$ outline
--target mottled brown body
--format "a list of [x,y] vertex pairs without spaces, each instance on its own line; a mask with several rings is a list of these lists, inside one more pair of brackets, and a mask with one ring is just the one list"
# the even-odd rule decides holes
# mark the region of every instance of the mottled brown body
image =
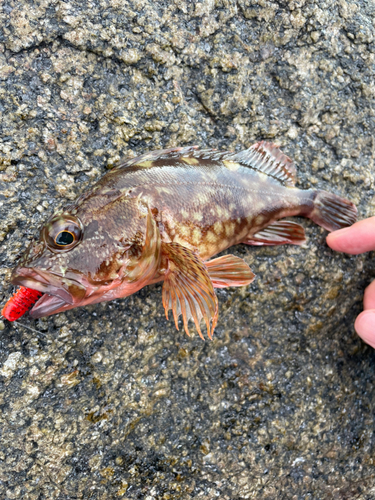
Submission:
[[[243,242],[256,245],[290,243],[301,244],[304,240],[304,232],[302,227],[292,222],[277,220],[292,215],[305,215],[330,230],[350,224],[355,221],[355,207],[348,201],[322,191],[300,190],[294,187],[295,170],[292,162],[273,144],[259,143],[239,154],[209,150],[201,151],[194,147],[178,148],[150,153],[124,162],[107,174],[87,193],[54,217],[46,227],[40,241],[32,246],[14,273],[13,281],[52,294],[50,298],[42,298],[30,313],[35,317],[54,313],[73,307],[129,295],[147,284],[163,280],[163,302],[166,309],[172,308],[177,327],[178,314],[182,314],[186,331],[188,318],[193,319],[199,331],[199,320],[205,318],[209,335],[213,332],[217,316],[217,301],[212,287],[225,286],[240,286],[251,282],[253,275],[247,265],[239,258],[230,255],[207,263],[211,257],[233,245]],[[71,226],[62,232],[58,232],[69,216]]]
[[249,238],[272,222],[286,216],[308,213],[313,208],[314,192],[284,186],[280,181],[258,171],[230,160],[201,159],[202,154],[193,150],[194,157],[191,152],[177,157],[141,161],[128,167],[121,165],[104,177],[97,185],[94,190],[82,199],[73,211],[85,224],[99,218],[106,222],[106,229],[108,233],[108,221],[115,221],[111,228],[118,227],[129,241],[137,241],[138,236],[144,232],[145,222],[144,216],[149,206],[159,228],[162,241],[166,243],[175,242],[198,252],[200,257],[204,260],[229,247]]

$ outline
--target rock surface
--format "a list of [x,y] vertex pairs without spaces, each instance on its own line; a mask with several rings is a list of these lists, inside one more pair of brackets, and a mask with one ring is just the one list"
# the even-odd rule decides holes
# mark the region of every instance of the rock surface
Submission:
[[[1,322],[0,363],[1,390],[0,497],[6,499],[218,499],[375,499],[374,353],[355,336],[353,320],[360,311],[363,289],[374,278],[373,254],[352,257],[333,253],[325,244],[325,231],[303,219],[309,239],[307,247],[233,248],[233,252],[246,260],[258,277],[248,289],[219,290],[220,317],[214,340],[202,342],[197,335],[190,339],[165,319],[159,285],[145,289],[126,300],[92,306],[34,322],[24,316],[23,326]],[[8,281],[14,263],[40,225],[57,206],[70,201],[121,158],[164,147],[192,144],[238,151],[263,138],[277,142],[297,163],[300,187],[318,186],[349,197],[358,205],[361,218],[374,214],[374,111],[375,7],[370,1],[336,1],[201,0],[139,0],[5,1],[0,6],[0,179],[1,297],[4,303],[12,289]]]

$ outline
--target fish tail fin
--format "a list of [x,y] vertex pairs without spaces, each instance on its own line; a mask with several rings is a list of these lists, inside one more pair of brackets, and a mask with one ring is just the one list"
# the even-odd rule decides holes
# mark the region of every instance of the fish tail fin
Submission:
[[353,203],[346,199],[325,191],[320,190],[315,192],[314,206],[308,217],[314,221],[317,224],[329,231],[333,231],[339,229],[349,226],[356,222],[357,218],[357,208]]

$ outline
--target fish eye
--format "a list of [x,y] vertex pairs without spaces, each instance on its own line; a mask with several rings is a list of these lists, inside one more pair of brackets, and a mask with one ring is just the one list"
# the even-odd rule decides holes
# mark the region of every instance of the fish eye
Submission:
[[76,246],[81,241],[83,233],[82,224],[78,218],[70,215],[63,215],[59,216],[53,216],[47,223],[42,230],[41,236],[47,244],[50,250],[54,252],[62,252],[70,250]]
[[61,246],[71,245],[74,242],[75,238],[74,234],[69,231],[63,230],[58,233],[54,240],[56,245]]

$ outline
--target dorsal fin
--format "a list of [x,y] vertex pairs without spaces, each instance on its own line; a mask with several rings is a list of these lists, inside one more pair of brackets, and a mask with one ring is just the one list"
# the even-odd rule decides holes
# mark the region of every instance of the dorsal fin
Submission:
[[227,151],[219,151],[215,149],[201,149],[196,145],[194,146],[178,147],[161,150],[157,150],[149,152],[134,158],[126,158],[113,168],[112,171],[122,168],[126,168],[135,165],[151,166],[152,162],[159,160],[166,160],[182,158],[194,158],[198,160],[207,160],[218,161],[224,159],[229,155],[235,154]]
[[114,167],[112,170],[117,170],[121,168],[125,168],[133,165],[148,162],[164,159],[178,158],[182,156],[189,156],[198,149],[198,146],[189,146],[185,147],[178,147],[161,150],[157,150],[149,152],[134,158],[127,158]]
[[151,166],[152,162],[163,159],[182,158],[187,158],[191,157],[196,159],[218,161],[226,160],[235,162],[263,173],[277,180],[287,186],[294,186],[295,183],[296,171],[293,161],[282,152],[277,145],[262,141],[255,144],[248,149],[237,153],[225,151],[219,151],[212,149],[200,149],[196,146],[177,147],[149,152],[135,158],[131,158],[119,163],[112,171],[136,165]]
[[229,153],[223,159],[237,162],[241,164],[263,173],[279,181],[288,186],[295,186],[296,172],[294,162],[281,151],[278,146],[272,143],[262,141],[255,144],[248,149],[237,153]]

